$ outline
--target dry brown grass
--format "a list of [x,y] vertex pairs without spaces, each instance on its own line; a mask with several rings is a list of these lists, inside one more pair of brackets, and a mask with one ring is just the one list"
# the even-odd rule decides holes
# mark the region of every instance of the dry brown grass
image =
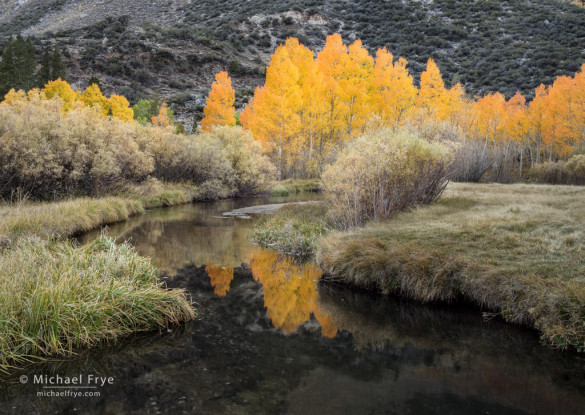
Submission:
[[434,205],[398,215],[390,221],[370,224],[364,228],[347,233],[334,233],[323,240],[317,255],[320,264],[328,274],[349,283],[377,289],[385,293],[396,293],[427,302],[438,301],[448,302],[461,298],[501,314],[507,321],[533,326],[540,330],[545,341],[561,347],[585,348],[585,187],[531,185],[467,184],[451,183],[442,199]]

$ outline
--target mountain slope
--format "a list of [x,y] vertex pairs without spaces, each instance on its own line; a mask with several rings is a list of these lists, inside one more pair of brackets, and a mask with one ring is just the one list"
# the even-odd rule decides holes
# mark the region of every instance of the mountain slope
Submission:
[[0,38],[19,33],[34,37],[40,46],[56,43],[66,50],[70,80],[81,89],[92,74],[98,76],[108,92],[124,93],[133,101],[158,89],[172,103],[184,122],[198,117],[215,72],[228,68],[237,89],[237,105],[243,105],[255,87],[263,82],[263,69],[275,47],[291,35],[315,50],[322,48],[326,34],[340,32],[347,43],[359,37],[371,51],[385,46],[396,56],[405,57],[413,74],[419,75],[430,56],[437,61],[447,83],[462,82],[468,93],[481,95],[497,89],[510,97],[517,89],[530,96],[540,83],[551,83],[556,76],[575,72],[585,60],[585,9],[553,0],[466,0],[359,0],[355,1],[281,0],[270,2],[258,0],[227,1],[195,0],[96,0],[8,0],[0,9]]

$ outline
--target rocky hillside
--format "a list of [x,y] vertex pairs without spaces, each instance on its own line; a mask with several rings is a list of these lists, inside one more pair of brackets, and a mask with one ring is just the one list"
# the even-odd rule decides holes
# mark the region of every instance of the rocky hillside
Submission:
[[122,93],[132,101],[149,96],[156,90],[168,100],[178,113],[178,119],[189,124],[198,119],[215,72],[228,69],[237,91],[237,105],[242,106],[252,94],[254,87],[263,81],[264,67],[275,47],[288,37],[295,36],[308,46],[317,50],[322,48],[326,34],[340,32],[347,42],[360,38],[371,51],[384,46],[396,55],[405,57],[410,63],[411,71],[418,77],[428,57],[433,57],[439,64],[447,83],[462,82],[468,93],[480,95],[497,89],[510,97],[517,89],[528,95],[541,83],[550,83],[556,76],[575,72],[585,60],[585,9],[555,0],[383,0],[279,0],[268,2],[261,0],[226,1],[194,0],[5,0],[0,6],[0,42],[17,33],[33,37],[38,46],[58,45],[63,49],[70,80],[77,88],[83,88],[92,75],[99,77],[107,93]]

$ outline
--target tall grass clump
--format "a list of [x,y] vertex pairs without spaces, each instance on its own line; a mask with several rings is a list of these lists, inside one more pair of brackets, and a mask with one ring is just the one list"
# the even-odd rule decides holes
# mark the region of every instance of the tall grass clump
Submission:
[[144,207],[141,201],[114,197],[107,197],[98,199],[85,198],[51,203],[26,203],[19,205],[0,207],[0,246],[9,244],[22,237],[35,235],[45,238],[60,238],[69,236],[94,229],[102,225],[126,220],[131,216],[144,211]]
[[69,242],[49,241],[34,237],[20,239],[13,246],[0,252],[0,347],[0,370],[5,371],[38,357],[72,354],[76,349],[93,346],[104,341],[112,341],[135,332],[162,329],[194,318],[194,312],[183,290],[167,290],[158,282],[158,273],[149,260],[139,257],[128,244],[116,245],[110,238],[102,237],[83,247],[75,247]]
[[325,197],[329,204],[332,218],[343,227],[352,227],[361,226],[368,221],[386,218],[398,212],[414,206],[428,204],[434,201],[440,196],[446,185],[450,160],[450,152],[445,145],[423,139],[416,132],[407,130],[384,130],[364,134],[346,147],[339,156],[336,162],[325,170],[322,177]]

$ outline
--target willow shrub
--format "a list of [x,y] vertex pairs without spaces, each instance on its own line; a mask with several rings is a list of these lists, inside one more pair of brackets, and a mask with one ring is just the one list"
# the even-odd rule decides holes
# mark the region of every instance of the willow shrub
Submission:
[[0,198],[9,198],[15,190],[37,199],[53,198],[68,195],[101,195],[115,193],[128,185],[141,183],[150,176],[166,182],[196,184],[202,196],[211,199],[250,193],[264,189],[274,175],[274,169],[260,147],[250,134],[237,127],[217,128],[210,133],[190,136],[177,134],[170,128],[156,128],[103,116],[97,109],[78,105],[65,112],[61,98],[45,99],[38,91],[18,99],[0,104]]
[[573,156],[566,161],[546,162],[534,165],[528,172],[528,177],[531,179],[540,183],[555,184],[562,184],[585,185],[585,154],[578,154]]
[[217,194],[224,196],[232,196],[250,193],[264,189],[274,176],[274,168],[260,146],[250,134],[237,127],[222,127],[213,129],[212,132],[189,136],[176,134],[171,131],[158,128],[142,127],[143,133],[139,139],[140,147],[153,156],[154,162],[153,176],[166,182],[191,182],[201,186],[202,191],[210,195]]
[[50,100],[43,99],[39,93],[32,92],[25,100],[0,104],[0,197],[8,196],[16,188],[37,198],[74,193],[89,194],[99,194],[121,183],[136,183],[142,181],[152,172],[153,166],[152,158],[140,150],[136,140],[135,124],[104,117],[95,109],[80,105],[66,112],[62,111],[63,103],[58,97]]
[[335,221],[342,227],[362,226],[365,222],[389,217],[395,213],[417,205],[429,204],[437,199],[446,187],[449,167],[451,159],[448,147],[438,142],[430,142],[411,130],[379,130],[361,136],[344,149],[335,163],[327,168],[323,175],[323,184],[326,198],[330,205],[330,211]]

